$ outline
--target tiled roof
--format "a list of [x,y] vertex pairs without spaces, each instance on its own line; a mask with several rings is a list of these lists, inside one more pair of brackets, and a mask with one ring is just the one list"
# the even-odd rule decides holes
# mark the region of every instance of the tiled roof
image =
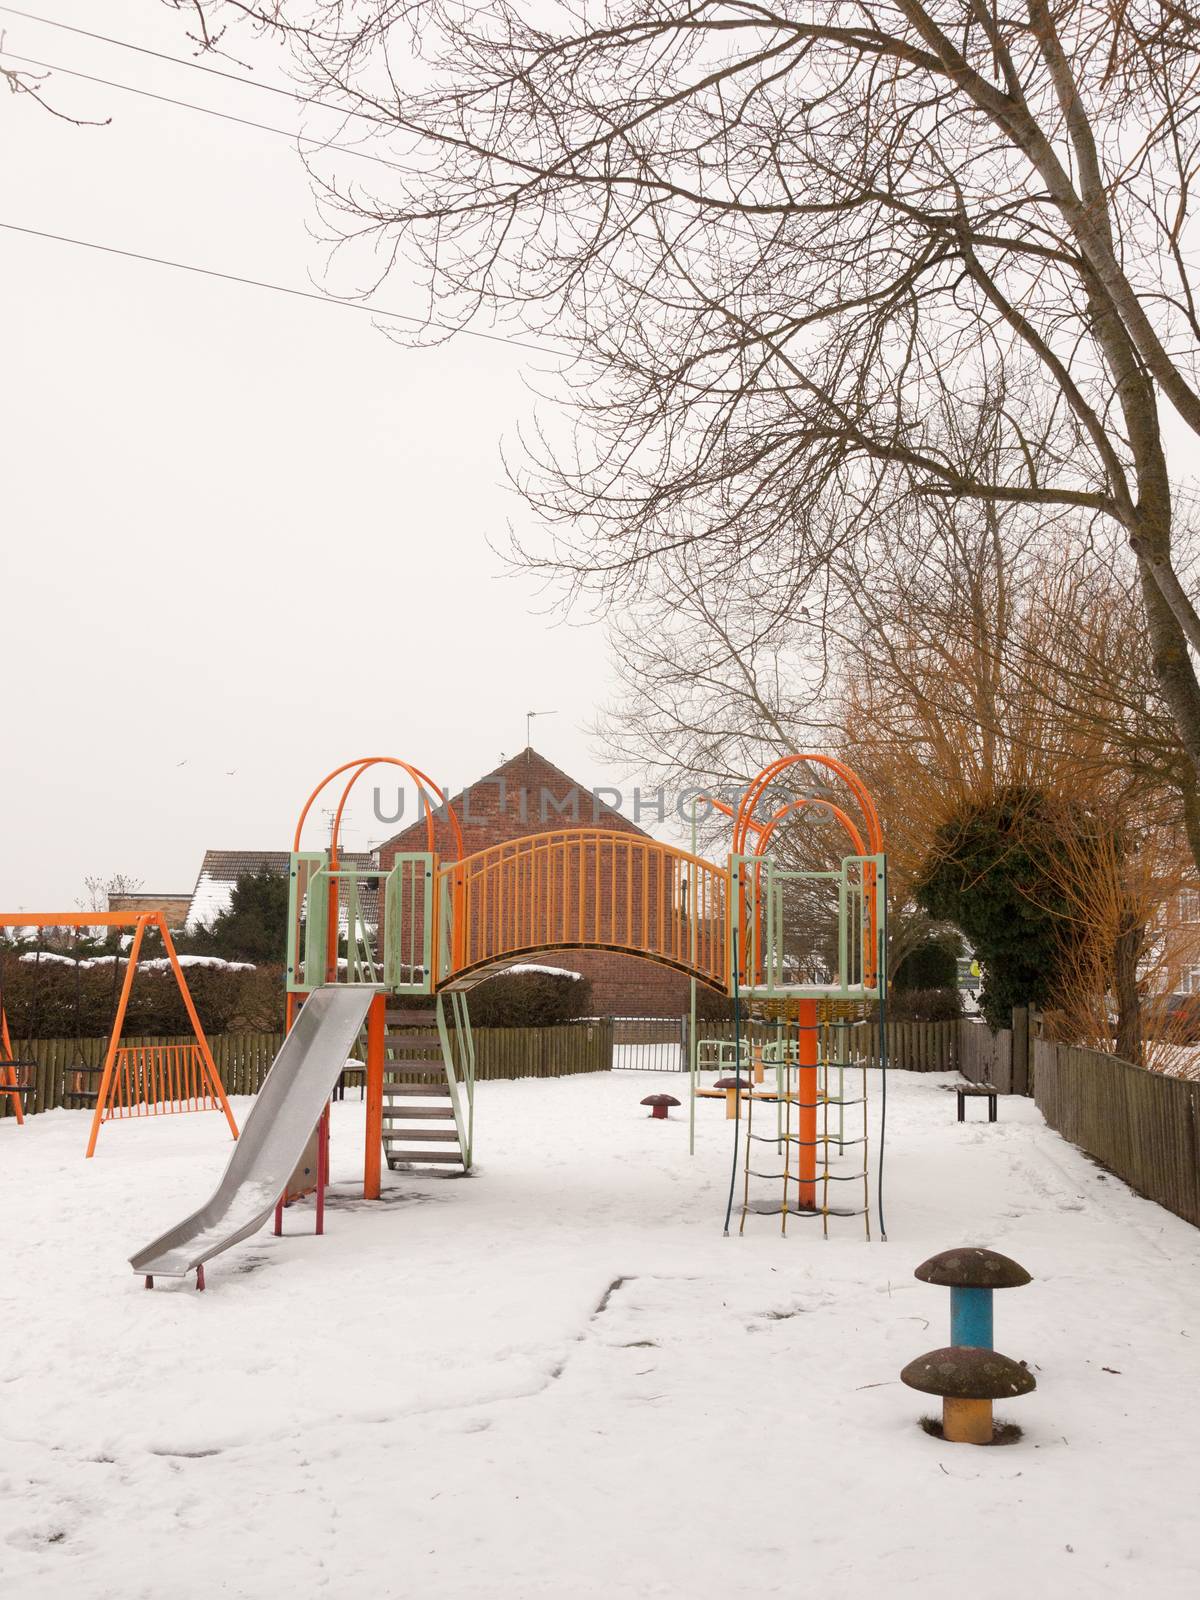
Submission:
[[[233,889],[239,877],[250,874],[269,873],[283,877],[289,872],[291,852],[274,850],[236,850],[207,850],[202,861],[187,917],[187,928],[192,929],[209,924],[229,907]],[[370,868],[375,864],[372,854],[359,852],[342,852],[340,859],[344,865]],[[374,914],[374,896],[365,885],[361,892],[364,915],[371,919]]]
[[[590,786],[580,783],[529,746],[452,796],[448,804],[462,820],[466,793],[489,785],[540,793],[543,788],[561,796],[577,790],[580,799],[580,815],[578,819],[551,820],[550,826],[559,828],[604,826],[646,837],[646,832],[614,808],[601,801],[592,802]],[[377,846],[377,852],[394,848],[422,850],[426,847],[426,825],[421,818]],[[538,831],[537,824],[513,826],[509,831],[513,837]],[[439,836],[446,826],[434,819]]]

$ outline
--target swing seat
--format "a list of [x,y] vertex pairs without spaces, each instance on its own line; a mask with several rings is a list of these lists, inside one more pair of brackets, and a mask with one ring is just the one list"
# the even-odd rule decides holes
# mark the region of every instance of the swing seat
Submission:
[[[74,1102],[95,1102],[98,1096],[98,1088],[86,1088],[64,1087],[64,1097]],[[103,1073],[102,1066],[79,1063],[74,1063],[67,1068],[67,1074],[69,1078],[89,1077],[94,1079]]]

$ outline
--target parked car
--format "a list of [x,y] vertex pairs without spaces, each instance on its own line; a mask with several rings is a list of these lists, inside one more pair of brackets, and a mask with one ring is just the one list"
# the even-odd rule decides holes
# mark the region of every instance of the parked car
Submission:
[[1200,1044],[1200,994],[1172,994],[1168,998],[1162,1013],[1163,1023],[1162,1030],[1164,1037],[1173,1043],[1188,1045]]

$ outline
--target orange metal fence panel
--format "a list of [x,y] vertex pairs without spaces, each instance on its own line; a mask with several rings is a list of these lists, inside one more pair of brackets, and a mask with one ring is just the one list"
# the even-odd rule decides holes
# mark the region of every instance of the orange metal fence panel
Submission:
[[720,987],[726,985],[726,872],[701,858],[651,840],[607,830],[571,830],[510,840],[440,869],[439,887],[448,886],[454,935],[449,970],[438,970],[439,982],[527,953],[562,948],[607,948],[639,954],[676,966]]
[[186,1112],[222,1109],[199,1046],[194,1043],[119,1047],[114,1056],[114,1079],[108,1101],[103,1110],[103,1121]]

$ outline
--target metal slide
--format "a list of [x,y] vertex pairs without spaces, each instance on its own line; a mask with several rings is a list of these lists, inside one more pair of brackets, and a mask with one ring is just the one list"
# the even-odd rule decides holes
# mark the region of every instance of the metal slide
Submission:
[[302,1156],[365,1021],[376,990],[372,985],[340,985],[320,986],[308,996],[271,1067],[247,1119],[224,1174],[212,1196],[202,1207],[128,1259],[136,1274],[182,1277],[257,1230],[269,1217]]

